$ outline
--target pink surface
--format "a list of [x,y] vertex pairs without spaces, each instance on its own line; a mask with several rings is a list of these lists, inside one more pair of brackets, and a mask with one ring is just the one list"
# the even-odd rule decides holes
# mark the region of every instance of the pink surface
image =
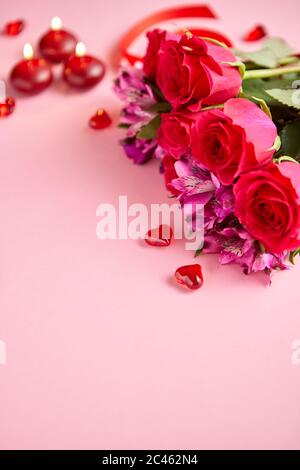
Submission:
[[[88,93],[66,92],[58,83],[38,97],[18,99],[15,115],[0,122],[0,209],[1,213],[0,254],[0,340],[5,341],[7,349],[7,365],[0,365],[0,449],[55,449],[64,448],[107,449],[162,448],[166,449],[257,448],[300,448],[300,367],[291,362],[291,342],[300,338],[299,289],[300,259],[293,271],[276,275],[271,289],[264,287],[261,276],[245,278],[237,267],[219,267],[214,256],[202,257],[205,286],[198,292],[184,292],[169,280],[177,266],[193,262],[192,256],[179,241],[165,250],[153,249],[135,241],[101,241],[96,238],[96,208],[102,202],[115,203],[119,195],[127,194],[130,202],[157,203],[167,199],[155,162],[145,167],[136,167],[124,157],[118,142],[122,132],[113,128],[101,133],[88,129],[87,122],[98,106],[105,106],[117,120],[119,105],[111,90],[112,69],[102,84]],[[45,2],[11,0],[1,7],[1,22],[23,16],[28,22],[26,30],[17,38],[0,38],[0,78],[6,78],[26,41],[34,42],[47,27],[52,16],[61,15],[65,25],[78,33],[89,51],[109,61],[117,39],[135,21],[164,5],[175,5],[177,1],[91,0],[80,1],[52,0]],[[235,1],[215,0],[212,5],[222,18],[222,29],[237,39],[258,22],[264,22],[272,34],[283,35],[299,49],[299,2],[295,0],[279,1],[251,1],[247,6]]]

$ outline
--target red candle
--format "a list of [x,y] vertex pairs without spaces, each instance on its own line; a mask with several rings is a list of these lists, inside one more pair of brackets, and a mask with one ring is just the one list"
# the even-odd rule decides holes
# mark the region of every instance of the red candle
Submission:
[[85,55],[85,48],[84,44],[80,42],[76,46],[76,51],[75,55],[70,56],[65,65],[63,76],[64,80],[72,87],[84,89],[92,87],[99,83],[102,79],[105,73],[105,67],[103,63],[98,59],[89,55]]
[[11,73],[10,78],[13,85],[16,89],[25,93],[39,93],[48,87],[51,83],[53,79],[51,68],[43,58],[35,58],[33,52],[32,46],[28,43],[24,47],[24,60],[15,65]]
[[71,33],[63,29],[62,28],[62,20],[58,17],[54,17],[51,22],[51,29],[40,39],[39,46],[40,51],[43,57],[47,60],[53,63],[58,63],[66,61],[69,56],[75,53],[77,41],[76,37]]

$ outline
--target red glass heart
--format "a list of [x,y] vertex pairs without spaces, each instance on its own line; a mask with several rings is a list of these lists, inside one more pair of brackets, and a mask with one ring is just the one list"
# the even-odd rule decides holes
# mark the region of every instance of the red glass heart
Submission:
[[204,281],[201,267],[198,263],[193,265],[189,265],[180,267],[176,270],[175,275],[176,282],[180,285],[189,289],[194,290],[201,288]]
[[249,32],[244,36],[243,40],[247,42],[251,42],[259,40],[267,36],[267,33],[263,25],[257,25]]
[[15,108],[15,101],[12,97],[8,97],[4,103],[0,103],[0,118],[2,117],[6,117],[13,113],[13,112]]
[[167,225],[160,225],[158,229],[150,229],[147,233],[145,237],[145,241],[148,245],[152,246],[163,247],[169,246],[173,237],[173,232],[171,228]]
[[15,21],[9,22],[5,25],[4,30],[4,34],[8,35],[9,36],[15,36],[21,33],[23,30],[25,26],[25,22],[22,20],[17,20]]
[[99,130],[104,129],[108,127],[112,124],[112,120],[108,114],[104,109],[100,108],[96,113],[96,114],[91,117],[89,121],[89,125],[92,129]]

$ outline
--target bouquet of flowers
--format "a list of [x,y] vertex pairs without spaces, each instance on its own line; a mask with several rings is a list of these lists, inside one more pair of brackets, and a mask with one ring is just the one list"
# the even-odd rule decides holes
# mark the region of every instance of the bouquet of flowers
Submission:
[[143,164],[152,158],[158,158],[169,194],[179,200],[182,207],[188,204],[204,204],[204,245],[195,253],[218,253],[220,264],[238,263],[245,273],[264,271],[269,274],[274,270],[285,270],[300,251],[300,108],[299,92],[296,87],[300,84],[300,61],[286,42],[277,38],[265,39],[260,50],[249,53],[232,49],[214,39],[200,37],[186,31],[181,34],[173,34],[163,30],[155,29],[147,33],[148,45],[141,67],[130,66],[123,68],[115,82],[115,91],[125,104],[121,114],[120,126],[126,128],[126,136],[122,142],[126,155],[136,164]]

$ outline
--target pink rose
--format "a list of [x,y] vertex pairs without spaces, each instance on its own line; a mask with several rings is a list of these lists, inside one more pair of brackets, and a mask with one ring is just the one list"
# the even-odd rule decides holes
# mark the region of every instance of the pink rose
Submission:
[[228,62],[236,62],[236,58],[229,49],[213,44],[198,37],[185,34],[177,39],[168,39],[162,43],[159,54],[157,72],[157,83],[166,100],[169,101],[174,109],[178,109],[183,106],[187,107],[192,111],[199,111],[202,105],[209,105],[220,104],[237,95],[240,89],[242,81],[238,68],[228,65]]
[[146,54],[143,60],[143,70],[146,76],[152,79],[155,79],[157,70],[158,58],[158,53],[160,49],[162,43],[165,39],[166,35],[166,31],[164,31],[157,29],[155,29],[147,33],[148,43]]
[[190,148],[190,142],[191,126],[198,114],[199,113],[186,113],[173,112],[162,114],[162,120],[160,128],[158,130],[158,143],[168,154],[177,159],[188,152]]
[[293,250],[299,248],[300,244],[300,165],[292,162],[285,162],[278,165],[271,163],[258,170],[242,175],[238,181],[234,186],[235,204],[235,213],[241,223],[254,238],[260,241],[267,250],[273,253],[279,253],[286,250]]
[[225,103],[223,111],[216,109],[201,112],[192,128],[191,139],[192,154],[195,159],[214,173],[224,185],[230,185],[240,174],[259,167],[270,162],[275,151],[273,147],[277,136],[277,129],[273,122],[258,106],[248,100],[239,98],[230,100]]

